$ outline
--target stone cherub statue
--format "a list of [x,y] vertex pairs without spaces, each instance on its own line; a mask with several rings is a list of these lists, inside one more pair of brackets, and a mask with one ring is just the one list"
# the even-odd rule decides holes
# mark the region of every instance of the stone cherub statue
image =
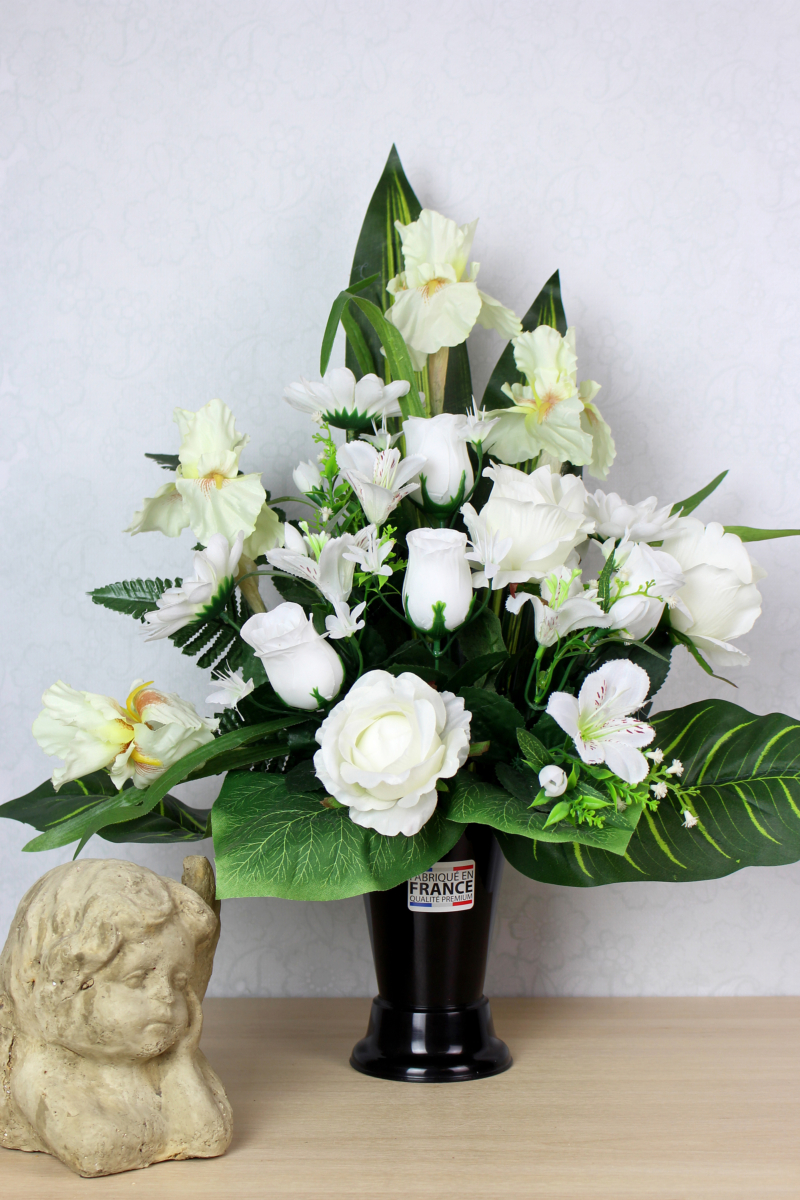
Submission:
[[221,1155],[228,1146],[232,1131],[231,1110],[221,1083],[197,1047],[202,1027],[201,1003],[211,972],[219,928],[213,871],[205,858],[186,858],[182,884],[124,860],[82,860],[56,867],[41,878],[22,899],[0,959],[0,1145],[52,1154],[81,1176],[100,1176],[143,1167],[157,1161]]

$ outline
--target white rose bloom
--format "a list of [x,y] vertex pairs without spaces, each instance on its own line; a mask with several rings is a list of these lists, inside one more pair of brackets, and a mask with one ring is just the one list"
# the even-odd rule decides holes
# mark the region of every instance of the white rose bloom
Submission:
[[[454,501],[460,493],[462,498],[473,487],[474,477],[465,438],[467,417],[448,413],[442,413],[429,418],[410,417],[403,424],[407,454],[423,458],[426,466],[420,470],[420,478],[431,501],[439,505],[446,505]],[[417,503],[422,504],[421,490],[414,498]]]
[[631,543],[624,539],[615,549],[615,569],[611,577],[610,594],[612,602],[608,615],[608,629],[622,631],[630,640],[641,640],[654,630],[660,619],[666,602],[672,607],[681,607],[680,590],[684,583],[684,577],[679,564],[673,556],[661,550],[654,549],[644,543]]
[[714,669],[748,665],[749,657],[730,643],[750,630],[761,612],[761,596],[754,583],[765,576],[763,570],[752,560],[740,538],[724,531],[722,524],[710,523],[706,526],[694,517],[682,517],[664,539],[664,547],[680,564],[686,580],[678,595],[683,607],[669,614],[673,627],[689,637]]
[[543,767],[538,774],[538,781],[548,798],[555,798],[561,796],[567,790],[568,777],[562,768],[554,764]]
[[218,610],[220,602],[232,591],[243,544],[243,534],[240,530],[231,548],[225,535],[215,534],[210,538],[206,549],[194,555],[194,578],[186,580],[179,586],[165,590],[156,602],[158,609],[144,614],[144,621],[150,626],[145,640],[151,641],[169,637],[188,624]]
[[651,743],[656,731],[644,722],[632,719],[630,715],[644,704],[649,687],[649,677],[643,669],[627,660],[617,659],[608,662],[586,677],[577,697],[561,692],[552,693],[548,701],[547,712],[572,739],[582,760],[590,764],[605,763],[608,768],[629,784],[636,784],[646,779],[650,766],[640,748]]
[[579,476],[554,474],[548,466],[539,468],[529,475],[508,466],[498,465],[484,469],[483,474],[494,481],[492,492],[480,515],[480,525],[474,521],[474,509],[468,504],[461,509],[474,546],[485,543],[490,534],[512,543],[491,578],[486,571],[480,572],[472,579],[475,587],[491,586],[495,591],[508,585],[542,578],[556,567],[566,564],[572,552],[594,529],[594,522],[584,517],[585,489]]
[[385,316],[401,333],[408,347],[415,370],[423,370],[427,354],[463,343],[477,321],[487,328],[494,329],[507,339],[519,333],[522,327],[514,313],[478,289],[476,282],[479,264],[473,262],[467,267],[477,221],[460,227],[453,221],[430,209],[423,209],[417,221],[404,226],[397,220],[395,225],[401,237],[405,270],[388,282],[387,289],[394,301]]
[[659,507],[657,498],[652,496],[636,504],[630,504],[615,493],[605,493],[599,489],[586,497],[586,515],[596,521],[596,533],[604,539],[611,538],[619,540],[627,535],[632,542],[647,542],[660,541],[679,519],[670,515],[671,505]]
[[45,753],[63,758],[66,766],[53,771],[52,781],[56,791],[65,783],[104,768],[108,769],[112,780],[119,790],[129,778],[138,789],[144,789],[178,759],[211,740],[218,725],[217,719],[200,717],[190,703],[173,694],[164,694],[137,679],[123,709],[110,697],[78,691],[59,681],[45,692],[42,699],[45,707],[33,724],[33,734]]
[[419,483],[417,478],[426,461],[420,456],[408,456],[401,460],[400,451],[395,448],[378,451],[374,446],[362,441],[353,441],[337,449],[337,463],[344,477],[353,489],[368,520],[376,526],[382,525],[404,497],[418,490]]
[[269,612],[256,614],[247,620],[241,630],[242,639],[253,647],[264,666],[269,681],[277,694],[290,706],[313,711],[320,706],[313,693],[315,689],[326,700],[332,699],[341,688],[344,677],[341,659],[325,639],[327,635],[318,635],[310,618],[298,603],[284,602]]
[[436,780],[453,777],[468,757],[471,713],[464,711],[464,700],[448,692],[439,693],[413,673],[405,673],[397,677],[376,669],[363,675],[328,715],[315,736],[321,747],[314,757],[316,774],[333,798],[349,808],[352,821],[388,836],[416,834],[434,812],[437,803]]
[[503,462],[516,463],[537,458],[541,452],[558,462],[569,461],[577,465],[591,463],[593,459],[593,437],[582,425],[585,403],[584,397],[593,398],[600,386],[587,380],[578,389],[574,326],[570,327],[563,339],[555,328],[543,325],[514,339],[514,355],[518,369],[526,378],[527,384],[504,384],[502,391],[513,401],[514,407],[492,411],[498,422],[486,440],[486,448]]
[[610,620],[597,602],[597,589],[583,587],[580,570],[559,567],[545,577],[540,584],[541,597],[519,591],[515,597],[507,597],[506,609],[515,614],[520,611],[525,602],[531,601],[535,615],[535,639],[540,645],[549,646],[570,633],[589,626],[602,628],[608,626]]
[[301,461],[292,473],[293,481],[298,491],[308,494],[321,488],[322,478],[319,468],[314,461]]
[[240,701],[253,692],[255,684],[252,679],[245,681],[241,670],[237,672],[224,668],[220,673],[212,677],[214,689],[206,698],[206,703],[210,705],[216,705],[224,709],[231,708],[236,709]]
[[311,415],[320,414],[330,424],[364,424],[368,427],[373,418],[401,416],[398,400],[409,392],[410,384],[406,381],[398,381],[387,384],[375,374],[367,374],[357,381],[352,371],[345,367],[329,368],[321,381],[311,382],[303,378],[285,389],[283,397],[289,405],[298,411]]
[[444,627],[451,631],[462,625],[468,616],[473,596],[472,577],[466,555],[466,535],[450,529],[419,528],[407,533],[409,557],[403,584],[403,602],[409,617],[416,627],[423,631],[430,631],[435,625],[437,604],[444,604],[443,616]]

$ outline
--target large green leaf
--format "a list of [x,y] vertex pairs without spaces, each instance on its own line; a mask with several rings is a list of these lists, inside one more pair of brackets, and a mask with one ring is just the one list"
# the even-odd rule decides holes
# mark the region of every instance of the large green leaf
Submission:
[[148,814],[165,798],[171,788],[182,782],[208,764],[225,758],[232,751],[294,725],[308,722],[308,713],[293,715],[288,712],[285,717],[236,730],[219,737],[184,756],[144,790],[128,789],[103,797],[89,804],[85,793],[72,793],[69,805],[48,823],[46,830],[24,847],[25,851],[39,851],[67,845],[79,841],[78,853],[92,835],[111,825],[135,820]]
[[[475,823],[488,825],[503,833],[558,844],[575,842],[619,855],[624,853],[641,815],[641,806],[632,806],[619,814],[612,809],[604,810],[605,820],[602,828],[582,824],[577,827],[563,820],[545,829],[548,813],[547,809],[529,807],[530,801],[513,796],[503,788],[478,780],[467,772],[460,772],[443,802],[448,819],[466,824]],[[509,771],[504,776],[504,780],[514,774]]]
[[182,581],[157,578],[119,581],[93,590],[88,593],[94,603],[115,611],[127,614],[141,620],[145,613],[155,609],[157,601],[166,590],[174,586],[179,587]]
[[673,504],[670,515],[674,516],[678,515],[685,516],[690,514],[699,504],[716,490],[728,474],[727,468],[715,477],[712,481],[686,499]]
[[[120,795],[106,771],[97,771],[79,780],[67,782],[57,793],[49,779],[27,794],[0,806],[0,817],[16,820],[44,831],[81,811],[87,813],[108,798]],[[100,835],[111,842],[159,842],[200,840],[210,835],[207,811],[194,808],[167,794],[150,813],[143,817],[101,830]]]
[[800,536],[800,529],[762,529],[745,526],[725,526],[725,531],[737,535],[742,541],[746,542],[768,540],[792,536]]
[[524,718],[510,701],[486,689],[466,686],[460,689],[459,694],[465,699],[465,707],[472,715],[470,738],[473,743],[487,741],[491,742],[488,759],[501,759],[507,761],[516,756],[518,750],[516,730],[525,726]]
[[772,866],[793,862],[800,858],[800,722],[779,713],[758,717],[727,701],[710,700],[660,714],[651,720],[657,731],[654,745],[663,749],[666,759],[679,758],[685,767],[681,785],[698,789],[690,802],[700,824],[686,829],[678,805],[666,798],[655,813],[645,811],[624,857],[585,847],[559,846],[500,833],[500,842],[508,860],[522,873],[546,882],[576,886],[594,886],[615,882],[648,880],[691,881],[721,877],[748,866]]
[[[556,328],[563,337],[568,329],[561,296],[559,271],[556,271],[546,283],[523,318],[522,323],[523,331],[528,332],[543,324]],[[518,371],[514,357],[513,346],[509,341],[500,357],[491,375],[483,396],[483,407],[489,409],[509,407],[510,400],[502,391],[503,383],[525,383],[524,376]]]
[[453,847],[463,831],[463,825],[447,820],[438,810],[414,837],[387,837],[353,823],[346,808],[324,808],[319,793],[291,792],[284,777],[261,773],[235,772],[228,775],[212,811],[218,895],[222,898],[268,895],[303,900],[334,900],[392,887],[427,869]]

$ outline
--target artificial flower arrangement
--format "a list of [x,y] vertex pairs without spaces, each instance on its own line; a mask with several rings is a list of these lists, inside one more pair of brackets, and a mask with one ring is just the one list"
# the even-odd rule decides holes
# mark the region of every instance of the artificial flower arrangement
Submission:
[[[798,532],[705,524],[692,514],[724,476],[679,503],[635,502],[587,486],[582,474],[605,480],[616,448],[596,402],[599,384],[578,379],[575,329],[567,326],[556,273],[522,319],[477,287],[478,264],[470,261],[475,228],[420,207],[393,149],[361,230],[349,287],[336,298],[323,340],[319,380],[291,382],[284,399],[311,419],[315,453],[293,471],[298,496],[271,501],[258,473],[240,466],[247,443],[226,404],[214,399],[195,412],[176,409],[178,451],[148,455],[171,476],[135,515],[129,533],[193,534],[197,541],[191,578],[124,581],[95,589],[91,600],[141,621],[147,640],[166,638],[211,674],[210,718],[177,696],[138,680],[125,703],[56,682],[32,728],[43,750],[64,760],[50,780],[0,811],[41,830],[28,851],[86,842],[95,833],[111,841],[192,841],[214,835],[219,895],[331,899],[395,887],[448,854],[468,824],[488,826],[514,868],[535,879],[583,887],[628,880],[695,880],[800,858],[800,724],[783,715],[756,716],[728,701],[710,700],[651,716],[651,705],[677,649],[688,651],[704,671],[728,673],[749,661],[735,644],[760,614],[759,571],[744,543]],[[507,342],[480,403],[473,400],[466,341],[478,322]],[[183,780],[225,775],[211,812],[196,810],[169,794]],[[328,367],[339,323],[347,335],[346,367]],[[270,576],[282,600],[267,612],[258,584]],[[279,504],[301,504],[305,519],[288,520]]]

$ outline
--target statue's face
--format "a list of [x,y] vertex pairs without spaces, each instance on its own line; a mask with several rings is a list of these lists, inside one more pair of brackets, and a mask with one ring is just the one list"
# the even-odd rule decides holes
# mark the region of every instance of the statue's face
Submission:
[[58,1020],[58,1042],[84,1057],[113,1061],[149,1059],[162,1054],[178,1041],[188,1026],[187,986],[194,959],[194,944],[177,921],[172,921],[141,940],[128,942],[111,962],[96,973],[90,986],[85,985]]

